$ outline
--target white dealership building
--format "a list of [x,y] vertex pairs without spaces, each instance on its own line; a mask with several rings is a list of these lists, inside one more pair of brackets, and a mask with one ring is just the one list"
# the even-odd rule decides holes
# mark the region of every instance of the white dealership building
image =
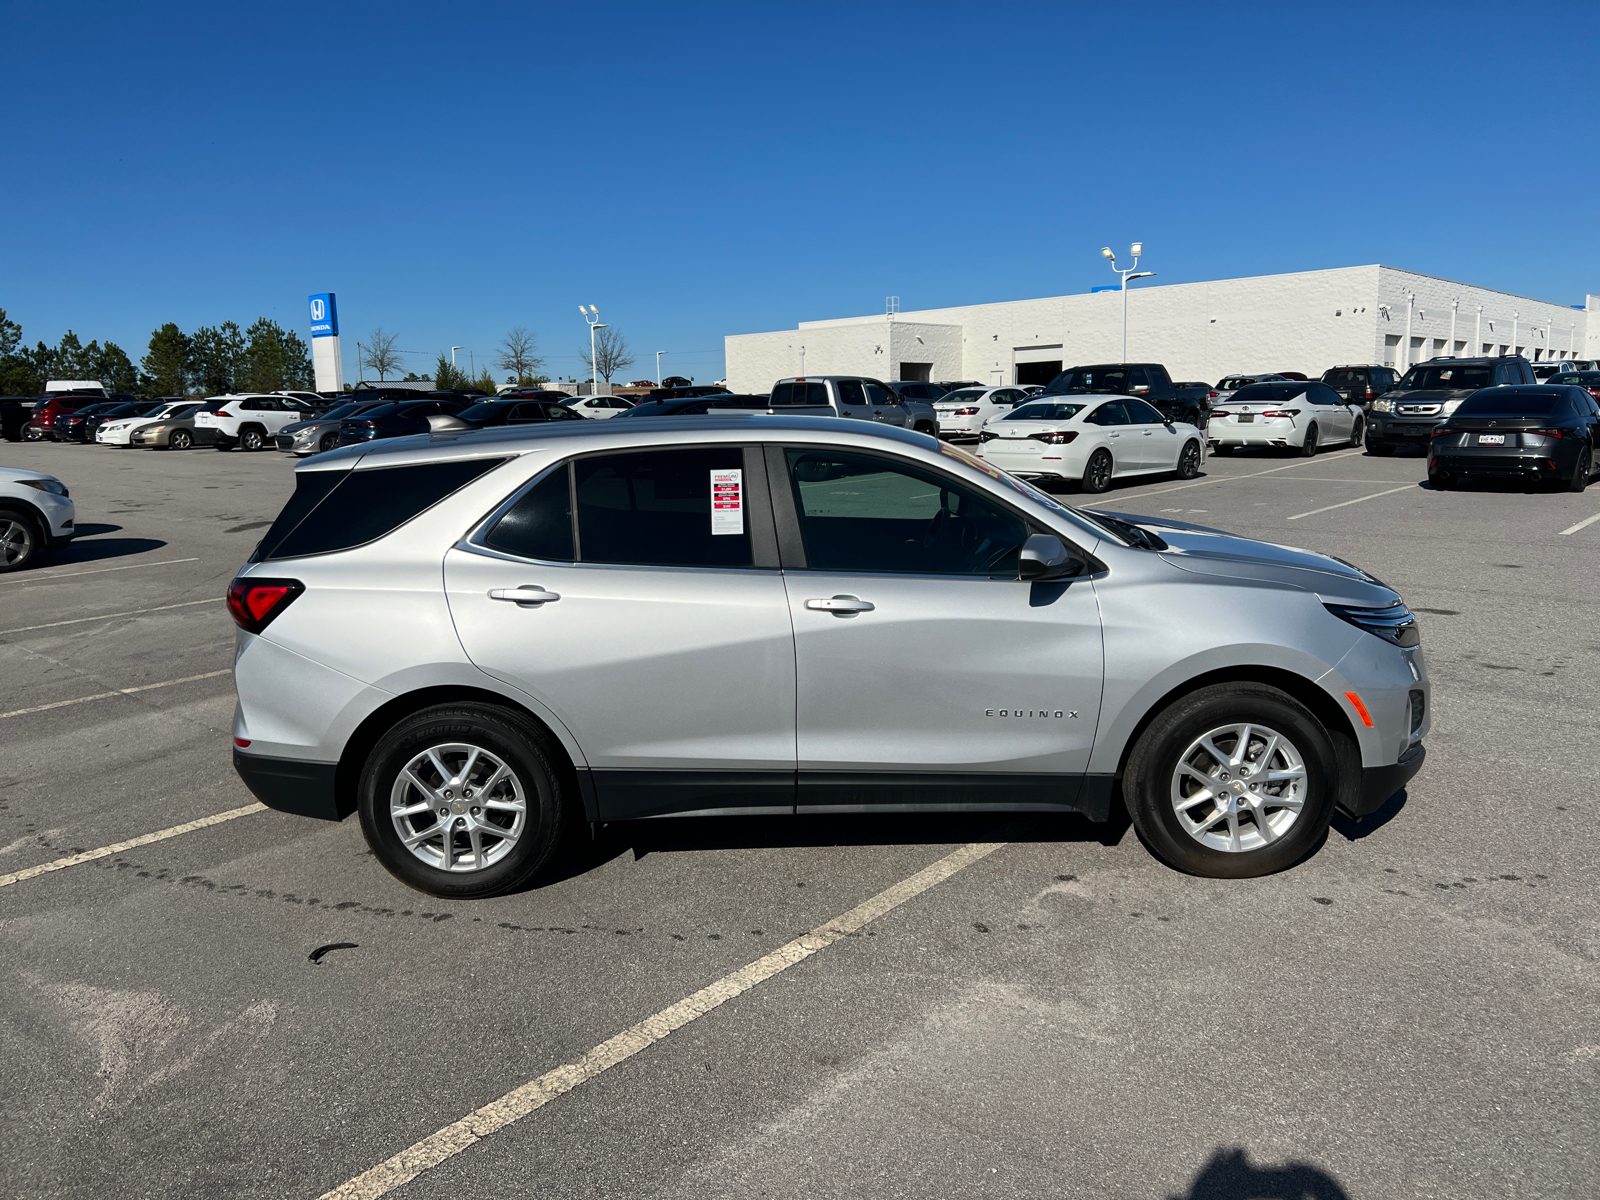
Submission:
[[[1582,307],[1542,301],[1380,265],[1373,265],[1196,283],[1130,287],[1127,300],[1127,361],[1164,363],[1175,380],[1215,382],[1229,373],[1292,370],[1314,377],[1335,364],[1382,364],[1400,369],[1438,355],[1521,354],[1531,360],[1600,357],[1599,297],[1589,295]],[[806,374],[858,374],[886,380],[975,380],[986,384],[1045,383],[1065,366],[1122,361],[1122,298],[1114,288],[1091,293],[802,322],[793,330],[727,336],[725,342],[728,386],[736,392],[765,393],[777,379]]]

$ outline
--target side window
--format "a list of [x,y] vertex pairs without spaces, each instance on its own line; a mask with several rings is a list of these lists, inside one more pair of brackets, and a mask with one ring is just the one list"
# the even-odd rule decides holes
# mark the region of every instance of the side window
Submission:
[[836,383],[840,403],[849,406],[864,406],[867,402],[865,392],[860,381],[854,380],[843,380]]
[[575,560],[570,500],[570,465],[565,465],[553,471],[527,491],[494,525],[480,540],[488,547],[517,557],[569,563]]
[[1115,401],[1101,404],[1086,420],[1090,423],[1102,426],[1120,426],[1130,424],[1128,416],[1121,401]]
[[891,405],[900,404],[900,399],[887,386],[875,381],[865,381],[865,387],[868,400],[872,405]]
[[1000,506],[924,468],[869,455],[822,449],[791,449],[786,452],[809,570],[968,576],[1017,575],[1020,548],[1028,533],[1024,521]]
[[1134,368],[1129,372],[1128,386],[1130,391],[1149,390],[1150,381],[1146,370],[1142,368]]
[[518,424],[536,422],[541,422],[547,420],[544,406],[537,403],[523,403],[515,406],[507,417],[507,424]]
[[582,416],[566,406],[552,403],[547,403],[542,406],[545,415],[545,419],[554,421],[561,420],[585,420]]
[[579,555],[584,562],[660,566],[737,568],[752,566],[752,549],[743,496],[743,450],[736,446],[646,451],[581,459],[574,463]]
[[1123,402],[1123,406],[1126,410],[1129,416],[1131,424],[1141,425],[1152,424],[1163,424],[1165,420],[1156,408],[1141,400],[1134,399]]
[[260,411],[262,407],[261,401],[251,398],[243,401],[239,406],[241,411]]

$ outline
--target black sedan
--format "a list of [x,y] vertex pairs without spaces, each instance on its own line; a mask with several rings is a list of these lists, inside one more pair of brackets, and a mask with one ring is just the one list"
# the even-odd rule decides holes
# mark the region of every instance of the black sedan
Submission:
[[646,398],[614,419],[628,419],[663,416],[705,415],[710,412],[722,412],[732,409],[766,411],[770,406],[770,397],[719,392],[709,396],[668,398],[664,399]]
[[584,421],[583,417],[551,399],[529,400],[482,400],[455,414],[455,420],[464,428],[478,428],[496,426],[534,424],[555,421]]
[[1428,455],[1428,478],[1434,490],[1446,490],[1471,477],[1505,478],[1582,492],[1596,471],[1596,447],[1600,439],[1600,405],[1587,389],[1571,385],[1513,385],[1480,389],[1465,399],[1450,418],[1433,428]]
[[431,432],[429,417],[453,416],[473,406],[468,399],[455,396],[423,397],[416,400],[381,405],[345,419],[340,423],[338,445],[350,445],[379,439]]
[[149,415],[163,407],[162,402],[144,402],[120,403],[110,402],[87,406],[68,416],[63,439],[91,444],[94,440],[95,432],[104,421],[117,418]]

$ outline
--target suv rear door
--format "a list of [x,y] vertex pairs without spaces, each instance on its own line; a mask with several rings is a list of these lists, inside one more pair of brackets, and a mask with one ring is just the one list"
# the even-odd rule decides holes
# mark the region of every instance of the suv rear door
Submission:
[[446,554],[443,574],[452,617],[466,654],[479,669],[534,699],[566,726],[584,754],[603,820],[707,809],[792,813],[794,800],[795,676],[793,638],[760,451],[724,444],[616,451],[580,456],[546,470]]

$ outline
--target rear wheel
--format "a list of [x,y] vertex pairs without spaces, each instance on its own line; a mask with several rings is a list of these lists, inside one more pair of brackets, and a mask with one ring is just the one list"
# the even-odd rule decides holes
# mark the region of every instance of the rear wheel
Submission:
[[1151,722],[1134,748],[1124,774],[1123,793],[1131,819],[1146,844],[1169,864],[1197,875],[1220,878],[1248,878],[1272,873],[1294,864],[1316,846],[1330,823],[1338,782],[1338,760],[1331,737],[1314,715],[1289,694],[1263,683],[1225,683],[1203,688],[1174,702]]
[[1233,446],[1222,445],[1218,444],[1212,448],[1213,455],[1220,455],[1224,456],[1232,454],[1234,450]]
[[1593,462],[1591,450],[1586,447],[1581,450],[1571,478],[1568,482],[1566,490],[1576,493],[1580,493],[1586,490],[1593,471],[1592,466]]
[[1313,456],[1317,453],[1319,436],[1317,427],[1313,424],[1307,429],[1304,441],[1299,451],[1302,456],[1307,457]]
[[178,429],[169,434],[168,443],[169,449],[178,450],[185,450],[191,448],[193,444],[193,435],[188,430]]
[[1110,487],[1113,471],[1113,461],[1109,452],[1104,449],[1097,449],[1091,455],[1086,465],[1082,481],[1082,490],[1088,493],[1097,494],[1105,492]]
[[1190,440],[1184,447],[1180,455],[1175,473],[1179,479],[1191,479],[1197,476],[1200,468],[1201,456],[1200,444],[1196,441]]
[[564,810],[569,799],[557,758],[542,730],[520,713],[487,705],[462,704],[433,707],[401,720],[374,748],[361,772],[359,810],[364,834],[377,859],[393,874],[413,888],[444,898],[473,899],[501,893],[522,884],[549,860],[561,837]]
[[0,573],[21,569],[29,564],[38,553],[41,542],[41,537],[33,520],[24,513],[9,509],[0,509]]
[[260,429],[251,427],[240,430],[238,445],[241,450],[248,452],[259,451],[264,444],[264,434]]
[[1364,420],[1360,416],[1354,419],[1350,441],[1350,445],[1354,447],[1361,445],[1364,439]]

